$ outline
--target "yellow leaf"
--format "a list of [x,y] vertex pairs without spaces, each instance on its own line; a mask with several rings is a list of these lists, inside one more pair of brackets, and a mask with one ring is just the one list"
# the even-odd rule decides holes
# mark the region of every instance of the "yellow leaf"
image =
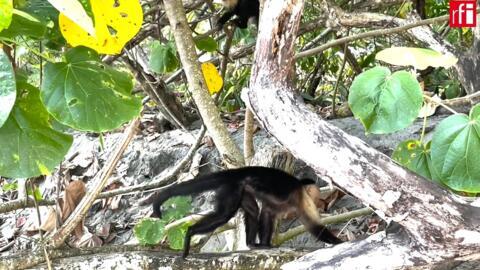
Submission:
[[414,67],[419,70],[423,70],[430,66],[435,67],[441,67],[448,68],[456,64],[458,60],[455,56],[447,54],[443,54],[439,52],[433,50],[421,48],[403,47],[391,47],[383,50],[377,53],[375,58],[377,59],[393,65],[406,66],[410,65]]
[[201,65],[202,70],[207,86],[209,93],[213,95],[214,94],[218,92],[219,92],[223,85],[223,80],[219,73],[214,64],[209,62],[206,62]]
[[87,14],[81,3],[76,0],[48,0],[48,2],[64,15],[74,22],[82,28],[91,35],[95,37],[95,31],[92,20]]
[[142,24],[143,18],[143,14],[139,0],[91,0],[90,2],[95,23],[95,30],[96,36],[94,37],[89,34],[66,16],[61,13],[59,17],[59,23],[62,34],[70,45],[74,46],[85,46],[93,49],[102,54],[116,54],[120,53],[126,43],[137,34]]

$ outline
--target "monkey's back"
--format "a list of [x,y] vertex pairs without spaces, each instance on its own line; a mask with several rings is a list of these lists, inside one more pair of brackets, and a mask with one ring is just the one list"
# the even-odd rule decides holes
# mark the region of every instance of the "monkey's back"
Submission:
[[295,177],[281,170],[272,168],[256,166],[252,166],[250,167],[245,167],[232,170],[227,170],[234,173],[238,177],[242,179],[246,185],[251,187],[251,189],[262,193],[275,195],[279,198],[286,198],[295,190],[303,186],[302,182]]

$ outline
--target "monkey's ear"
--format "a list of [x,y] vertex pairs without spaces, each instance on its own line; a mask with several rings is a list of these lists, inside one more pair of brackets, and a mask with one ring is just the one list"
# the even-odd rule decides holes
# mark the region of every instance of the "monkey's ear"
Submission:
[[303,178],[301,180],[300,178],[300,182],[303,184],[301,185],[315,185],[316,183],[313,179],[307,178]]

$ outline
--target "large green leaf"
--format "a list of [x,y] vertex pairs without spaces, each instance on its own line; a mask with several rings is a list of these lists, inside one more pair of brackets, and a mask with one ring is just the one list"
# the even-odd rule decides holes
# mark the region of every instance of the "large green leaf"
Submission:
[[476,193],[480,192],[480,105],[476,105],[471,111],[469,116],[462,114],[453,115],[445,119],[437,126],[432,140],[431,153],[433,164],[438,172],[443,183],[455,190]]
[[217,49],[217,42],[211,37],[207,37],[196,40],[195,39],[195,44],[198,49],[203,51],[212,52],[216,51]]
[[380,134],[389,133],[400,130],[410,125],[417,117],[423,101],[421,89],[419,84],[413,75],[405,71],[399,71],[392,74],[388,68],[382,67],[376,67],[364,72],[355,78],[351,86],[348,102],[355,117],[361,121],[367,132],[371,133]]
[[425,145],[421,144],[421,142],[417,140],[407,140],[400,143],[392,154],[392,158],[409,169],[413,171],[422,176],[432,180],[438,181],[438,175],[435,170],[433,166],[430,154],[430,148],[431,144],[430,142]]
[[85,131],[102,132],[112,130],[139,115],[142,107],[140,99],[131,95],[133,84],[132,78],[129,74],[118,71],[98,61],[98,55],[91,50],[81,47],[77,47],[66,53],[66,62],[45,64],[44,80],[42,86],[41,97],[48,111],[60,122],[73,128]]
[[179,67],[179,61],[176,55],[176,50],[173,43],[166,44],[162,44],[161,45],[159,41],[155,41],[152,45],[150,56],[149,65],[151,70],[160,74],[171,72],[175,70]]
[[166,232],[167,234],[167,240],[168,238],[170,248],[177,250],[182,250],[184,244],[184,240],[187,230],[190,225],[191,224],[185,223],[181,225],[170,229]]
[[165,222],[162,220],[149,218],[145,218],[135,225],[134,230],[134,234],[141,244],[146,245],[154,245],[160,242],[164,236],[164,232]]
[[0,32],[4,29],[8,28],[10,24],[12,19],[13,7],[13,1],[11,0],[0,0]]
[[164,203],[162,208],[166,210],[164,211],[163,215],[163,219],[167,221],[175,220],[183,217],[188,213],[191,211],[192,206],[191,197],[187,196],[187,197],[183,196],[181,197],[175,197],[171,198]]
[[13,68],[6,54],[0,49],[0,110],[0,128],[5,123],[15,102],[16,96],[16,83]]
[[12,110],[9,117],[5,123],[0,129],[0,175],[5,177],[14,178],[26,178],[50,173],[63,159],[71,145],[72,141],[72,137],[52,129],[48,121],[49,116],[40,100],[38,89],[20,80],[17,84],[18,97],[17,101]]

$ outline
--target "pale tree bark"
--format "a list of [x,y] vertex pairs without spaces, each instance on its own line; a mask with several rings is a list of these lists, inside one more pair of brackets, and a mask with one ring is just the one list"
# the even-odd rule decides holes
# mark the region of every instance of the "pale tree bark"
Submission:
[[253,132],[254,134],[254,119],[253,114],[248,108],[247,110],[246,108],[244,124],[245,122],[244,133],[244,154],[245,164],[247,165],[251,165],[251,161],[254,155]]
[[207,129],[222,157],[224,162],[230,167],[238,167],[244,165],[244,160],[240,149],[235,145],[222,121],[218,110],[207,89],[205,81],[200,66],[191,30],[188,25],[184,8],[181,1],[173,0],[163,1],[165,9],[175,40],[177,48],[187,79],[191,93]]
[[[138,245],[114,245],[91,248],[73,249],[58,249],[50,251],[50,257],[53,261],[53,269],[63,269],[67,270],[76,269],[162,269],[183,270],[210,269],[214,270],[243,269],[256,269],[260,270],[275,269],[279,269],[281,265],[305,254],[307,252],[288,249],[274,249],[258,250],[255,252],[237,252],[225,253],[220,256],[214,253],[192,254],[185,260],[179,259],[178,253],[167,250],[163,250],[156,248],[151,248]],[[38,261],[42,260],[42,254],[38,251],[31,251],[15,255],[2,257],[0,261],[0,269],[4,270],[33,269],[46,269],[45,265],[38,265]],[[16,260],[15,256],[23,256],[25,263],[24,265],[14,265],[11,262]]]
[[459,63],[456,65],[464,67],[462,69],[458,70],[459,78],[468,94],[480,91],[480,34],[480,15],[477,15],[477,27],[473,29],[474,37],[474,41],[471,49],[465,53],[459,58]]
[[[294,43],[303,6],[303,0],[287,0],[283,1],[267,0],[264,7],[270,12],[263,14],[260,23],[250,87],[241,94],[243,99],[255,115],[260,124],[297,157],[316,170],[320,176],[331,180],[343,189],[373,208],[377,213],[388,221],[396,221],[402,226],[404,232],[391,235],[383,242],[384,246],[380,251],[367,252],[370,256],[361,269],[389,269],[408,266],[429,264],[480,252],[479,209],[459,202],[450,194],[437,185],[399,166],[388,157],[370,147],[358,138],[351,136],[322,120],[313,112],[309,111],[299,96],[295,95],[290,81],[294,58]],[[335,257],[322,255],[322,251],[307,264],[298,264],[296,269],[316,269],[315,262],[322,266],[327,260],[339,269],[356,269],[351,248],[341,248],[348,245],[356,247],[361,255],[362,243],[368,246],[367,239],[353,245],[349,243],[335,247]],[[379,265],[379,261],[386,261],[389,265]]]

